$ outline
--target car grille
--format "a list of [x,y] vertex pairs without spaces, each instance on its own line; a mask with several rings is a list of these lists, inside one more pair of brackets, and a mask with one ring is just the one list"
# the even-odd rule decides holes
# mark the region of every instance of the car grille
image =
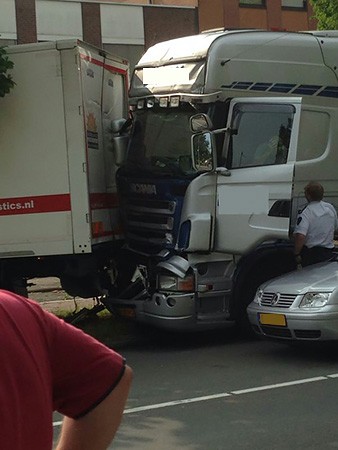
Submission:
[[292,294],[283,294],[271,292],[264,292],[261,299],[260,300],[260,306],[273,307],[286,308],[290,308],[294,301],[297,296],[298,295]]
[[[261,330],[258,326],[253,326],[253,330],[258,334],[262,334],[262,333],[266,336],[271,337],[282,338],[293,339],[292,333],[290,329],[284,327],[266,326],[261,326]],[[321,330],[293,330],[294,336],[297,339],[304,340],[308,339],[309,340],[313,340],[320,339],[321,335]]]
[[276,337],[287,338],[291,338],[292,336],[291,331],[287,328],[278,327],[268,326],[263,326],[261,327],[263,332],[266,336]]
[[294,335],[295,333],[296,338],[303,339],[319,339],[321,336],[321,331],[319,330],[294,330]]

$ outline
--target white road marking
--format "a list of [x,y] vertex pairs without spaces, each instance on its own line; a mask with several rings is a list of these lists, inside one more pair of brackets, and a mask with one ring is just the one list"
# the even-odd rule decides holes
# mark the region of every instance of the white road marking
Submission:
[[[314,382],[323,381],[327,380],[331,378],[338,378],[338,373],[329,375],[297,380],[286,382],[269,385],[255,387],[241,390],[231,391],[228,393],[222,393],[198,397],[166,402],[155,404],[142,406],[133,408],[129,408],[124,411],[124,414],[129,414],[157,409],[179,405],[191,403],[201,402],[216,399],[228,397],[267,390],[276,389],[292,386]],[[63,421],[56,421],[58,422],[53,422],[53,426],[56,427],[61,425]]]
[[321,377],[317,377],[286,382],[258,387],[240,390],[233,391],[230,393],[236,395],[267,390],[274,389],[291,386],[301,384],[325,380],[327,380],[327,377],[323,376],[319,376]]
[[227,397],[232,395],[229,393],[221,393],[219,394],[210,395],[208,396],[198,397],[187,399],[173,401],[157,404],[138,407],[126,409],[123,414],[127,414],[149,410],[157,409],[161,408],[183,404],[198,402],[219,398]]

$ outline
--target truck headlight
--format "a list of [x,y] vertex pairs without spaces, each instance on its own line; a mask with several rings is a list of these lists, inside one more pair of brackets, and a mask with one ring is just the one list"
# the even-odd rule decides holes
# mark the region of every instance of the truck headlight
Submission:
[[189,292],[194,291],[195,284],[193,275],[187,275],[186,277],[182,278],[172,275],[164,275],[160,274],[158,277],[158,289],[165,291],[184,291]]
[[331,293],[329,292],[324,293],[320,292],[307,292],[303,297],[300,303],[299,307],[302,308],[318,308],[322,307],[326,305],[329,299]]

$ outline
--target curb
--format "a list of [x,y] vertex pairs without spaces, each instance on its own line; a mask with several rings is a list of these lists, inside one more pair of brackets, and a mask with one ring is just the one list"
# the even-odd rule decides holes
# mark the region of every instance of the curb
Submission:
[[85,307],[90,308],[96,305],[95,300],[91,299],[86,299],[78,298],[80,299],[63,300],[59,300],[45,301],[39,302],[40,306],[44,309],[50,312],[65,311],[73,312],[77,312]]

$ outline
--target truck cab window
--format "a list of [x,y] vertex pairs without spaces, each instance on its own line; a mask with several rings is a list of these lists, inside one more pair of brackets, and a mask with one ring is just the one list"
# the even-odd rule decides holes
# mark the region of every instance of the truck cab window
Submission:
[[327,112],[303,110],[301,115],[299,135],[297,149],[297,161],[304,161],[319,158],[326,150],[328,143],[330,124],[330,116]]
[[232,135],[227,158],[227,167],[234,169],[238,168],[285,164],[287,160],[294,113],[295,111],[293,105],[277,104],[267,104],[237,103],[234,108],[231,127],[234,131]]

